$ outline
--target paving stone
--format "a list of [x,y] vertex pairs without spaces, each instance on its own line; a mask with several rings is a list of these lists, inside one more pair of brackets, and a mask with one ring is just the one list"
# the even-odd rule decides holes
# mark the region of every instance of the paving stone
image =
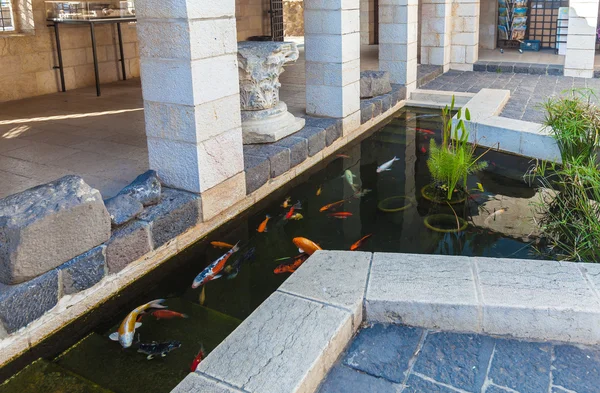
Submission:
[[494,385],[490,385],[486,388],[485,393],[506,393],[509,392],[505,389],[498,387]]
[[15,285],[8,285],[0,284],[0,319],[8,333],[12,333],[24,326],[37,319],[57,304],[59,292],[58,281],[58,270],[54,269],[38,277],[26,282]]
[[471,334],[461,334],[446,332],[431,332],[427,336],[414,366],[413,371],[443,383],[471,392],[479,392],[484,382],[489,362],[494,346],[494,340],[486,336]]
[[308,153],[308,144],[306,139],[297,137],[293,133],[293,135],[282,139],[274,144],[276,145],[288,148],[290,152],[290,167],[294,167],[306,160]]
[[523,73],[527,74],[529,73],[529,69],[531,65],[527,63],[514,63],[513,70],[513,72],[518,73]]
[[498,70],[501,72],[506,73],[513,73],[514,71],[514,63],[508,63],[503,62],[498,66]]
[[529,69],[529,74],[536,75],[545,75],[547,72],[547,65],[532,64],[530,68]]
[[198,373],[190,373],[185,378],[185,379],[174,388],[170,393],[197,393],[201,392],[212,393],[242,393],[242,391],[233,388],[216,381],[208,379],[200,374]]
[[[105,242],[110,236],[110,218],[99,191],[90,187],[80,177],[69,175],[55,181],[0,199],[0,278],[0,282],[9,285],[21,283],[36,277]],[[39,256],[43,248],[43,257]]]
[[526,342],[514,340],[504,340],[500,339],[496,341],[493,359],[489,372],[488,377],[495,385],[504,386],[522,393],[531,393],[548,392],[550,384],[551,352],[551,345],[542,343]]
[[449,256],[387,253],[374,253],[365,304],[367,321],[399,323],[436,329],[467,331],[478,331],[478,304],[471,266],[469,258]]
[[363,296],[365,291],[372,253],[364,252],[329,251],[319,251],[314,254],[291,276],[283,283],[279,289],[285,292],[290,293],[347,309],[353,314],[355,326],[361,325],[362,317]]
[[270,160],[266,157],[253,156],[249,154],[244,154],[244,163],[246,182],[246,193],[249,194],[255,191],[267,182],[270,177]]
[[73,259],[58,267],[60,273],[62,285],[62,294],[67,295],[73,294],[91,287],[100,281],[106,275],[106,245],[101,245]]
[[510,264],[504,263],[500,259],[490,258],[476,258],[480,287],[484,301],[483,316],[483,331],[493,334],[508,334],[524,338],[543,338],[549,340],[587,342],[596,343],[600,341],[600,309],[594,294],[580,272],[577,264],[553,261],[519,260],[513,259]]
[[409,378],[406,384],[406,388],[401,392],[406,393],[456,393],[457,391],[421,378],[413,374]]
[[487,73],[488,72],[497,72],[501,63],[499,62],[488,62],[486,66]]
[[106,244],[106,263],[110,274],[116,273],[120,271],[130,263],[134,261],[153,250],[152,237],[150,224],[144,221],[134,221],[124,226],[113,232],[111,238]]
[[186,192],[165,187],[162,192],[161,201],[156,205],[148,207],[138,218],[151,224],[153,246],[157,248],[184,232],[188,229],[202,222],[202,213],[201,200],[199,195]]
[[199,365],[198,371],[248,392],[275,393],[301,391],[314,391],[325,376],[325,372],[334,362],[350,339],[352,334],[352,318],[350,313],[344,310],[279,292],[275,292],[263,303]]
[[312,157],[326,147],[326,130],[318,127],[305,127],[298,132],[293,135],[299,138],[303,138],[307,140],[308,150],[308,155]]
[[373,118],[373,113],[374,105],[370,102],[365,102],[361,100],[360,111],[361,109],[361,124],[363,124],[367,122]]
[[386,379],[393,382],[400,383],[404,381],[409,366],[409,362],[415,353],[423,333],[422,329],[396,325],[376,324],[372,326],[362,329],[352,342],[343,360],[345,365],[373,376]]
[[161,184],[157,172],[154,170],[149,170],[140,175],[127,186],[120,191],[118,195],[128,195],[137,200],[145,206],[153,205],[159,203],[161,192]]
[[341,365],[336,365],[331,371],[320,387],[317,393],[397,393],[396,386],[390,382],[382,379],[376,378],[348,368]]
[[[270,177],[274,178],[286,172],[290,169],[290,149],[272,144],[264,144],[258,145],[254,145],[244,145],[243,149],[244,151],[244,156],[249,155],[268,158],[270,163]],[[294,136],[299,137],[299,133],[295,133]]]
[[483,72],[487,71],[487,62],[476,62],[473,66],[473,71],[478,72]]
[[118,195],[105,201],[106,208],[110,216],[113,227],[122,225],[132,220],[143,211],[144,205],[131,196],[126,194]]
[[568,345],[558,345],[554,347],[554,356],[552,376],[554,385],[557,385],[570,391],[580,392],[590,392],[597,391],[600,378],[600,350],[597,348],[580,348]]

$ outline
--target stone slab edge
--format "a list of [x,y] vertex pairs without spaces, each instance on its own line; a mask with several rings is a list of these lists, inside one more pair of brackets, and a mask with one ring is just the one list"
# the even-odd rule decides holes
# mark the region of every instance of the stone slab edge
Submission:
[[254,192],[248,195],[239,202],[214,217],[191,228],[147,254],[132,262],[120,272],[108,276],[96,285],[75,295],[62,298],[56,307],[20,331],[0,341],[0,367],[12,361],[60,330],[65,326],[98,307],[138,279],[154,270],[169,259],[191,246],[211,232],[251,207],[290,181],[348,144],[379,124],[384,122],[405,105],[405,100],[399,102],[387,111],[363,124],[350,133],[341,137],[321,151],[277,178],[271,180]]

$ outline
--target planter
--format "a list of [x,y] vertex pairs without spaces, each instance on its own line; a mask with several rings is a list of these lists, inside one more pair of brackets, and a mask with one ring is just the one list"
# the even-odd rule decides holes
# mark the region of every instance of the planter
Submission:
[[[437,232],[444,233],[455,233],[460,232],[464,230],[468,227],[468,222],[462,218],[458,218],[454,215],[446,214],[433,214],[425,217],[424,224],[427,228]],[[457,218],[458,220],[458,226],[457,228]]]
[[441,204],[446,204],[448,203],[452,205],[462,203],[466,201],[466,194],[462,192],[458,192],[453,195],[451,200],[447,200],[446,198],[440,198],[437,194],[436,196],[435,188],[432,184],[428,184],[421,189],[421,195],[427,200],[434,203]]
[[384,212],[388,212],[388,213],[404,211],[414,205],[413,201],[409,198],[404,196],[396,196],[387,198],[378,203],[378,209]]

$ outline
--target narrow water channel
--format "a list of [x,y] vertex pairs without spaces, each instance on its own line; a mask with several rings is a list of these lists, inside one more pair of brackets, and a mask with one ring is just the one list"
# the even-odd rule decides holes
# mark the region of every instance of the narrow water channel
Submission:
[[[291,273],[275,274],[273,269],[299,253],[291,239],[302,236],[329,250],[347,250],[362,237],[371,235],[359,249],[363,251],[373,251],[520,258],[538,258],[533,249],[534,238],[522,216],[535,192],[520,179],[531,164],[528,159],[492,152],[487,155],[488,169],[470,177],[468,183],[473,196],[457,208],[457,214],[467,216],[468,226],[458,234],[432,231],[424,223],[425,216],[451,211],[424,199],[419,191],[431,181],[426,163],[431,138],[440,139],[441,119],[438,112],[408,109],[403,110],[392,120],[378,131],[329,158],[310,174],[303,176],[173,259],[135,285],[135,290],[126,291],[114,301],[120,306],[109,307],[80,323],[71,339],[91,330],[90,334],[58,356],[50,349],[39,352],[46,356],[0,388],[0,392],[76,392],[167,393],[190,371],[190,366],[202,345],[208,354],[283,282]],[[156,298],[164,298],[170,310],[186,314],[187,318],[159,319],[152,315],[145,315],[137,332],[142,343],[178,340],[182,346],[165,356],[150,360],[134,346],[126,350],[108,337],[132,308]],[[224,276],[197,289],[190,288],[196,274],[227,251],[210,245],[214,241],[240,245],[242,249],[231,257]],[[288,196],[292,204],[301,203],[299,220],[284,219],[290,208],[280,206]],[[377,174],[376,168],[397,156],[390,170]],[[264,232],[256,231],[267,215],[271,217]],[[50,338],[45,344],[48,348],[59,348],[60,344]],[[321,213],[322,206],[343,200],[340,204]],[[345,219],[333,213],[345,213]]]

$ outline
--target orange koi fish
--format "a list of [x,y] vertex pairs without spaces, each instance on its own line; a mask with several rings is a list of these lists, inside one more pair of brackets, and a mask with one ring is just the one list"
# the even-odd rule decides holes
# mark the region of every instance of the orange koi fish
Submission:
[[332,217],[336,218],[345,219],[352,216],[353,214],[349,212],[337,212],[335,213],[330,213],[329,216]]
[[322,212],[326,211],[330,209],[335,206],[339,205],[345,202],[347,200],[339,200],[341,201],[334,202],[326,205],[322,207],[321,207],[319,211]]
[[318,250],[322,250],[322,248],[312,241],[306,238],[302,237],[297,237],[292,240],[293,242],[298,248],[301,253],[305,253],[309,255],[310,256],[311,255]]
[[287,208],[291,205],[288,204],[291,202],[291,197],[287,197],[282,204],[281,207],[286,208]]
[[209,243],[216,248],[225,248],[230,249],[234,246],[228,243],[217,241],[213,241]]
[[202,272],[195,277],[192,284],[192,288],[197,288],[200,286],[205,284],[210,281],[220,278],[222,274],[219,274],[225,265],[230,256],[234,253],[240,249],[237,243],[234,247],[225,254],[205,268]]
[[320,196],[322,191],[322,186],[320,186],[317,190],[316,192],[316,196]]
[[162,319],[184,318],[189,318],[188,315],[181,313],[169,310],[156,310],[151,313],[151,315],[155,317],[157,320]]
[[364,242],[369,238],[373,235],[372,234],[368,234],[357,241],[353,244],[351,245],[350,250],[353,251],[354,251],[361,247]]
[[432,131],[427,129],[419,128],[415,128],[415,131],[420,132],[425,134],[434,135],[435,135],[435,132]]
[[296,271],[308,258],[308,254],[302,254],[294,258],[293,262],[285,264],[282,264],[278,266],[274,269],[274,273],[276,274],[289,273],[287,272],[292,273]]
[[350,156],[345,154],[337,154],[336,157],[341,158],[350,158]]
[[297,202],[297,203],[293,205],[285,216],[284,218],[287,220],[289,220],[294,214],[295,210],[298,210],[302,208],[301,205],[300,201]]
[[117,332],[110,334],[109,338],[114,341],[118,341],[123,348],[129,348],[133,342],[135,330],[142,325],[141,322],[137,322],[138,317],[146,310],[150,308],[154,308],[163,309],[168,307],[161,304],[166,300],[164,299],[157,299],[140,306],[131,311],[122,322]]
[[266,232],[267,232],[267,224],[269,220],[271,217],[268,215],[266,215],[266,217],[264,221],[260,224],[257,230],[257,232],[261,233]]
[[203,345],[201,345],[201,347],[198,353],[194,359],[191,365],[190,370],[191,372],[195,372],[198,366],[205,357],[205,350]]

